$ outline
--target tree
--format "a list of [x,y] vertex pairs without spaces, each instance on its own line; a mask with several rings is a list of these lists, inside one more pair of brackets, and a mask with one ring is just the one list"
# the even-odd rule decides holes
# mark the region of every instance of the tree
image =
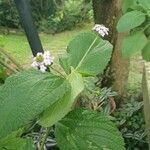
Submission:
[[114,46],[114,47],[111,60],[108,66],[103,75],[103,80],[102,78],[101,85],[102,87],[107,86],[112,86],[113,88],[113,90],[117,91],[119,95],[119,98],[123,97],[125,94],[127,89],[127,85],[129,70],[129,59],[126,59],[122,57],[121,51],[121,47],[123,39],[125,35],[125,32],[124,34],[120,33],[117,33],[116,28],[116,24],[122,13],[121,11],[122,3],[124,1],[120,0],[92,0],[93,4],[93,8],[94,14],[95,23],[99,24],[103,24],[108,27],[109,27],[110,31],[110,33],[108,37],[107,38]]

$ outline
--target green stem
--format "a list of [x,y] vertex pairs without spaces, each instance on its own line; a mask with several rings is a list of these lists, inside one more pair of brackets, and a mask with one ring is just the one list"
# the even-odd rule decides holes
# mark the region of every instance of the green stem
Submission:
[[96,36],[96,37],[93,41],[92,43],[83,57],[76,68],[76,70],[80,67],[85,58],[91,49],[92,47],[95,43],[98,38],[98,36]]
[[46,131],[46,133],[43,138],[41,143],[40,150],[44,150],[44,145],[46,141],[49,134],[51,128],[47,128]]

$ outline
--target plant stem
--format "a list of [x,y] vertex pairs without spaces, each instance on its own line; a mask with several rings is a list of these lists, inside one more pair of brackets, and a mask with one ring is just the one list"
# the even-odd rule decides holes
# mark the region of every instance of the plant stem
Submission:
[[0,64],[9,70],[15,73],[19,72],[8,65],[8,64],[3,61],[0,60]]
[[64,78],[66,78],[65,75],[64,75],[59,71],[51,66],[49,67],[59,74]]
[[12,63],[16,65],[16,68],[17,66],[19,70],[23,70],[23,69],[20,64],[19,64],[14,60],[15,59],[11,57],[4,49],[0,48],[0,52],[4,54]]
[[40,150],[44,150],[44,145],[46,141],[49,134],[51,128],[47,128],[46,131],[46,133],[43,138],[41,143]]

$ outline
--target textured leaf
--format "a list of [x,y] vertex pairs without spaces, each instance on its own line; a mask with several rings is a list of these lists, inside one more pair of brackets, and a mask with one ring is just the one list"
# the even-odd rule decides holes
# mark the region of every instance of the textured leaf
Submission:
[[148,42],[148,43],[144,48],[142,51],[142,55],[144,59],[144,60],[149,61],[150,61],[150,42]]
[[142,50],[145,46],[147,43],[147,39],[145,35],[143,35],[145,34],[141,32],[137,32],[135,33],[130,35],[125,38],[123,42],[122,53],[124,57],[129,57],[133,55],[135,53]]
[[120,133],[116,127],[108,118],[108,117],[98,112],[90,110],[84,110],[78,109],[69,113],[66,117],[56,124],[56,131],[55,133],[57,142],[60,149],[61,150],[89,150],[87,149],[96,150],[125,150],[124,145],[124,143]]
[[113,46],[107,41],[101,39],[94,34],[88,33],[82,33],[74,38],[69,44],[68,48],[67,49],[67,57],[60,59],[60,63],[61,65],[64,69],[66,73],[70,72],[70,70],[71,66],[75,68],[77,71],[83,75],[95,76],[96,75],[100,73],[102,73],[105,68],[111,57],[112,50]]
[[118,32],[125,32],[130,30],[141,25],[145,20],[146,19],[145,14],[139,11],[135,11],[137,10],[133,11],[127,13],[121,17],[117,25],[117,28]]
[[83,80],[81,75],[73,70],[72,69],[72,73],[68,76],[68,80],[70,83],[72,88],[71,89],[71,90],[66,93],[63,98],[60,98],[59,101],[58,101],[52,105],[45,111],[44,112],[41,117],[39,123],[40,124],[45,127],[49,127],[53,125],[60,120],[70,111],[71,111],[72,106],[75,101],[77,96],[83,91],[84,87],[84,85]]
[[70,84],[62,78],[49,73],[44,73],[44,74],[39,71],[33,70],[29,70],[31,71],[27,71],[20,73],[19,73],[7,79],[5,84],[4,84],[0,90],[0,138],[6,136],[12,132],[23,126],[28,124],[35,119],[41,113],[47,108],[51,105],[55,103],[61,97],[70,89]]
[[0,150],[35,150],[35,148],[32,140],[30,139],[24,139],[16,136],[16,133],[13,133],[4,138],[0,140]]

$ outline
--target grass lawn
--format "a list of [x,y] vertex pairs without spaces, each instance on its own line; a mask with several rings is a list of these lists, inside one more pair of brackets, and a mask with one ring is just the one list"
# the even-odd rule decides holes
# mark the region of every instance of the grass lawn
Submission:
[[[45,50],[49,50],[56,55],[56,52],[61,51],[65,49],[68,43],[73,37],[82,32],[89,31],[91,30],[92,25],[90,24],[82,27],[78,27],[75,29],[71,31],[67,31],[57,34],[54,35],[41,33],[40,36],[41,41],[43,46]],[[18,62],[22,65],[26,65],[27,64],[31,61],[32,55],[31,50],[29,46],[28,42],[24,34],[22,33],[20,34],[10,34],[5,36],[6,41],[6,45],[4,47],[16,60]]]

